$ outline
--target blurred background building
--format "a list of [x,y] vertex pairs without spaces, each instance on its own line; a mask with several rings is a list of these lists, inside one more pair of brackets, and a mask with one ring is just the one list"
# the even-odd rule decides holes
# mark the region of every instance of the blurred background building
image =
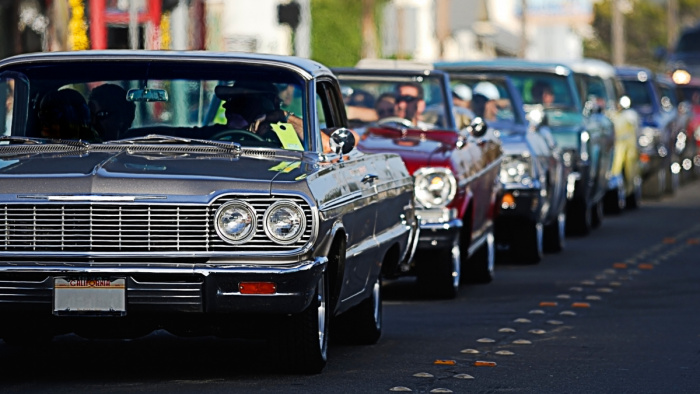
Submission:
[[[680,20],[696,20],[693,6],[698,0],[329,0],[0,0],[0,57],[29,52],[90,49],[154,49],[234,51],[248,51],[308,57],[332,66],[352,66],[362,57],[378,58],[411,59],[430,62],[436,60],[474,60],[500,56],[544,60],[548,59],[569,60],[591,56],[610,61],[610,16],[614,3],[627,10],[624,16],[626,23],[634,24],[642,16],[665,13],[668,5],[670,17],[676,14],[693,17]],[[663,23],[649,23],[649,27],[632,25],[625,34],[627,51],[634,54],[635,37],[640,36],[642,51],[652,52],[650,45],[666,45],[666,33],[669,37],[681,27],[660,16]],[[652,33],[662,38],[649,38],[635,33],[633,29]]]

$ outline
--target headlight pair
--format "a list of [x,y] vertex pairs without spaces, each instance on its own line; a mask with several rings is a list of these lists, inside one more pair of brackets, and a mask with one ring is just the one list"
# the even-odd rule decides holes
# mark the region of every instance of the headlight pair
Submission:
[[454,199],[457,191],[457,182],[452,172],[447,168],[421,168],[414,173],[415,183],[414,189],[416,201],[426,208],[439,208],[444,207]]
[[[263,227],[266,234],[273,242],[284,245],[296,242],[303,234],[306,228],[306,218],[302,208],[291,200],[280,200],[271,205],[265,212],[263,216]],[[242,244],[253,238],[259,225],[255,209],[248,203],[238,200],[234,200],[222,205],[215,214],[215,228],[219,236],[226,242],[233,244]]]
[[520,183],[526,185],[530,185],[533,183],[532,174],[532,167],[531,160],[522,156],[505,156],[501,164],[500,179],[502,183]]

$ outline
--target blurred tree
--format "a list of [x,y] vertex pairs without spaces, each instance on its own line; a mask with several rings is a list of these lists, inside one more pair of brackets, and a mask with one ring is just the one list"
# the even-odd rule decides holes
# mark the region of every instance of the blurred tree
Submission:
[[[311,0],[311,58],[330,67],[353,66],[364,56],[372,51],[376,52],[380,51],[376,40],[382,7],[390,0],[367,0],[363,1],[349,0]],[[367,23],[374,23],[375,29],[375,42],[367,30]],[[362,13],[365,6],[373,10],[374,22],[370,18],[367,13]]]
[[[656,0],[628,0],[630,11],[625,13],[624,18],[625,42],[626,42],[625,55],[626,63],[647,67],[656,70],[661,70],[662,60],[658,58],[657,49],[666,47],[668,31],[666,3]],[[604,60],[610,62],[612,57],[611,51],[612,35],[611,31],[612,7],[613,0],[603,0],[594,3],[593,36],[589,39],[584,40],[584,56]],[[678,0],[678,6],[681,23],[685,25],[691,25],[700,20],[700,0]]]

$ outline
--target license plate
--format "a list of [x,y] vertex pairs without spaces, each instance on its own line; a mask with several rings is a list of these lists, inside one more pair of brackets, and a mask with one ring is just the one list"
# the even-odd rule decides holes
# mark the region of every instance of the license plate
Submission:
[[126,309],[125,278],[85,277],[60,277],[55,279],[54,286],[54,314],[91,313],[126,315]]

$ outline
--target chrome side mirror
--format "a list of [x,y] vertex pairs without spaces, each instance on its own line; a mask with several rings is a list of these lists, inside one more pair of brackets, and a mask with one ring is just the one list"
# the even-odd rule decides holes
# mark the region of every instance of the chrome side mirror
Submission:
[[481,117],[477,117],[473,119],[470,125],[465,128],[466,131],[474,137],[478,138],[484,136],[489,128],[486,123]]
[[330,136],[330,141],[329,141],[331,149],[336,153],[340,155],[343,155],[348,153],[354,149],[356,143],[354,135],[349,129],[345,128],[339,128],[334,131]]

